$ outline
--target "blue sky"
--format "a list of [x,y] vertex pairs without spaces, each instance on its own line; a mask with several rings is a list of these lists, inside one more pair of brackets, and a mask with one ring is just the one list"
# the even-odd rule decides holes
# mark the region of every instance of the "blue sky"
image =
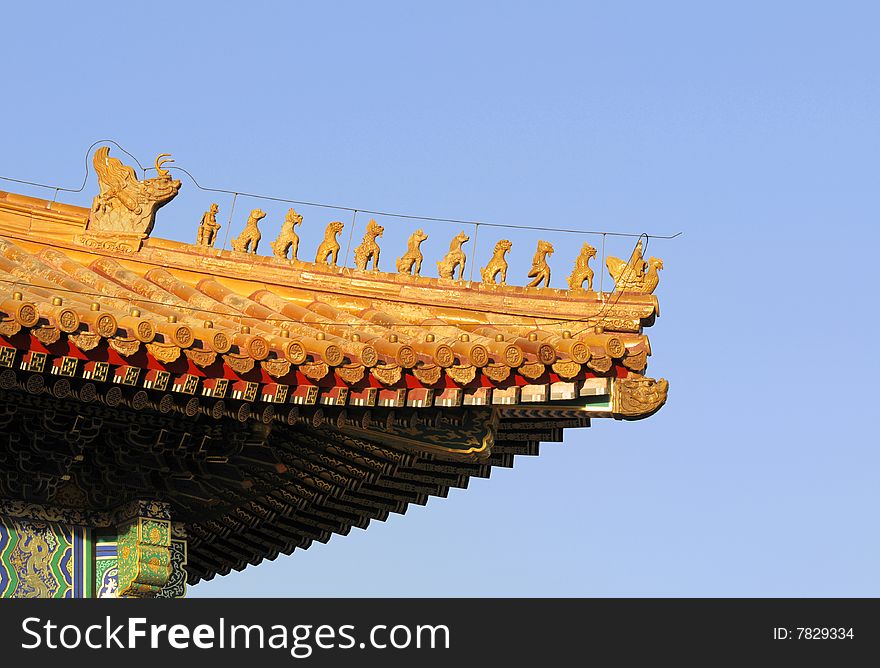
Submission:
[[[193,596],[569,596],[880,596],[879,455],[870,415],[876,403],[877,249],[880,77],[876,3],[737,2],[593,3],[185,3],[129,9],[124,3],[13,4],[4,9],[0,174],[75,187],[82,181],[84,149],[97,139],[113,138],[145,162],[168,151],[204,185],[365,208],[507,223],[684,235],[675,241],[652,241],[648,251],[666,262],[658,291],[662,316],[651,330],[650,375],[670,379],[669,403],[650,420],[634,423],[599,421],[505,470],[361,531],[190,589]],[[539,235],[555,243],[553,286],[563,286],[581,238],[512,231],[511,282],[523,282]],[[185,181],[180,197],[159,213],[155,235],[190,241],[211,198]],[[415,224],[386,219],[382,266],[389,269]],[[457,227],[427,225],[426,268],[443,255]],[[302,248],[312,253],[330,213],[305,206]],[[264,239],[278,229],[285,208],[238,200],[233,235],[252,206],[267,210]],[[87,204],[96,187],[92,179],[82,195],[62,195],[64,201]],[[630,247],[609,240],[609,253],[627,257]],[[219,198],[224,237],[230,202]],[[490,231],[481,254],[501,235]]]

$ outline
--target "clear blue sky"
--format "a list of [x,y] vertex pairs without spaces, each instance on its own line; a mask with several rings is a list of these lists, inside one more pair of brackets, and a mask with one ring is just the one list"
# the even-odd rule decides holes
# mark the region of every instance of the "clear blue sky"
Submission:
[[[654,354],[648,372],[671,380],[668,406],[641,423],[599,421],[505,470],[363,531],[194,587],[190,595],[761,596],[880,596],[879,443],[868,414],[876,408],[877,248],[880,81],[877,4],[864,2],[464,3],[418,3],[162,3],[134,8],[125,3],[8,4],[3,11],[0,174],[78,187],[85,148],[96,139],[113,138],[145,161],[166,150],[206,185],[363,207],[510,223],[686,234],[676,241],[653,241],[649,250],[666,261],[658,291],[662,315],[650,332]],[[189,240],[211,199],[185,182],[181,197],[160,212],[154,235]],[[511,282],[522,282],[537,237],[513,233]],[[548,234],[557,247],[553,285],[562,286],[580,239]],[[412,225],[388,220],[382,265],[389,270]],[[329,214],[304,208],[303,252],[311,253]],[[458,229],[437,224],[423,248],[431,268]],[[265,207],[267,242],[280,223],[283,207]],[[91,180],[84,195],[61,198],[86,204],[97,187]],[[249,203],[240,202],[232,232],[239,230]],[[223,239],[230,201],[220,199]],[[627,256],[623,244],[609,244],[609,252]]]

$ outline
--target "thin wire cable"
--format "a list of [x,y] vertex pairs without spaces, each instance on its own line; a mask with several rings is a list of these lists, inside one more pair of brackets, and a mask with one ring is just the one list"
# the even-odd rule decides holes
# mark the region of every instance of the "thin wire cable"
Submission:
[[[200,191],[229,194],[264,200],[330,209],[364,213],[372,215],[412,220],[428,221],[455,224],[482,225],[487,227],[594,235],[606,234],[610,236],[629,237],[641,237],[644,233],[640,234],[606,231],[583,230],[564,228],[507,224],[398,213],[301,200],[292,199],[205,186],[201,185],[189,171],[179,166],[172,166],[168,169],[180,171],[187,176]],[[90,173],[89,158],[93,149],[100,144],[111,144],[133,160],[145,175],[147,171],[157,169],[153,167],[146,167],[133,155],[113,139],[102,139],[92,143],[86,151],[84,158],[85,172],[82,184],[76,189],[41,183],[4,176],[0,176],[0,180],[4,180],[63,192],[79,193],[84,190]],[[663,239],[675,239],[683,233],[678,232],[672,235],[648,235],[652,238]]]
[[476,246],[480,223],[474,223],[475,230],[474,231],[474,235],[471,246],[472,250],[471,252],[472,256],[468,282],[472,282],[473,276],[473,270],[477,260],[476,253],[477,255],[477,248]]
[[[239,195],[243,197],[353,212],[353,220],[349,238],[349,249],[357,212],[388,217],[475,226],[472,256],[468,283],[472,282],[474,266],[476,262],[476,242],[480,226],[500,228],[592,235],[601,235],[603,239],[602,248],[603,265],[605,257],[605,240],[607,236],[644,238],[643,252],[647,249],[648,241],[652,238],[669,240],[681,236],[683,232],[670,235],[637,234],[607,231],[579,230],[553,227],[517,225],[396,213],[278,197],[204,186],[186,169],[178,166],[171,166],[170,169],[177,170],[187,175],[199,190],[234,195],[224,242],[224,250],[228,239],[236,200]],[[132,154],[113,139],[103,139],[92,143],[85,152],[84,161],[85,172],[82,184],[76,189],[46,184],[10,177],[0,176],[2,180],[54,190],[54,198],[60,192],[80,193],[84,190],[90,173],[89,158],[93,149],[100,144],[111,144],[133,160],[145,175],[148,170],[155,170],[155,167],[146,167]],[[597,315],[576,319],[545,323],[545,325],[563,324],[603,319],[606,315],[619,301],[623,293],[619,293],[614,302],[605,302],[603,289],[604,269],[600,267],[600,293],[603,297],[603,307]],[[214,312],[208,309],[175,307],[196,312]],[[164,302],[140,299],[140,303],[150,303],[167,306]],[[358,327],[358,323],[328,323],[317,324],[334,324]],[[80,293],[94,296],[109,297],[101,293]],[[43,287],[35,284],[19,283],[33,287]],[[346,265],[350,250],[346,249]],[[522,327],[535,323],[521,323]]]
[[345,257],[344,261],[343,266],[347,266],[352,241],[356,223],[356,219],[358,211],[354,210],[352,213],[351,227],[349,232],[347,244]]
[[229,218],[227,224],[227,228],[224,239],[222,250],[225,250],[227,245],[229,235],[233,219],[234,211],[235,206],[238,194],[235,193],[231,204]]

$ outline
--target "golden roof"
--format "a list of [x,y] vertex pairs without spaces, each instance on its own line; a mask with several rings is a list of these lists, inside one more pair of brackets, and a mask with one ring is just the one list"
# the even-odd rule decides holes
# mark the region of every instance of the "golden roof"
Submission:
[[[203,215],[195,245],[150,237],[156,211],[181,188],[157,160],[158,177],[138,182],[134,172],[99,148],[94,159],[101,189],[91,209],[0,191],[0,368],[0,389],[79,402],[98,399],[111,408],[252,426],[264,449],[205,459],[198,471],[169,477],[159,494],[176,500],[190,532],[191,582],[304,545],[423,501],[497,465],[510,465],[514,454],[535,454],[540,440],[558,440],[565,427],[589,426],[590,417],[642,418],[655,412],[666,399],[667,383],[643,377],[651,350],[644,330],[659,314],[654,290],[661,261],[641,259],[641,241],[628,261],[608,258],[607,266],[619,289],[613,293],[593,292],[590,262],[596,251],[587,243],[570,275],[568,291],[548,287],[550,243],[539,242],[527,286],[506,285],[508,240],[500,240],[478,283],[463,279],[465,233],[455,237],[434,278],[420,275],[422,230],[415,232],[394,273],[376,271],[383,228],[372,220],[354,255],[355,268],[337,266],[339,223],[331,223],[313,262],[300,260],[296,230],[303,218],[291,210],[269,256],[257,255],[263,211],[255,209],[230,250],[214,249],[216,205]],[[262,512],[288,514],[296,509],[308,520],[290,525],[259,517]],[[266,544],[251,553],[234,536],[239,529],[255,545]],[[73,473],[71,484],[87,485]]]

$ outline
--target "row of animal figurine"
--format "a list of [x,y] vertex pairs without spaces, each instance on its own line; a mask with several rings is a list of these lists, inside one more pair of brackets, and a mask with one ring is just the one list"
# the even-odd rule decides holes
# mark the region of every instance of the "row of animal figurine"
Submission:
[[[642,257],[642,243],[640,239],[628,263],[612,256],[607,258],[606,263],[618,291],[636,292],[646,294],[653,292],[659,280],[657,270],[663,267],[662,260],[651,257],[647,263]],[[274,256],[280,259],[297,260],[299,241],[295,228],[303,223],[303,217],[291,207],[286,216],[279,235],[271,244]],[[384,228],[373,219],[368,222],[362,243],[354,249],[354,265],[363,272],[372,261],[372,270],[378,271],[380,249],[377,240],[383,236]],[[437,265],[440,278],[462,281],[467,257],[461,247],[471,239],[463,230],[452,239],[448,252]],[[504,239],[497,242],[491,260],[480,271],[483,284],[506,285],[508,265],[505,255],[512,249],[511,241]],[[584,243],[568,280],[569,290],[583,290],[586,281],[586,290],[591,291],[594,273],[588,264],[596,255],[596,249],[588,243]],[[256,254],[261,237],[258,224],[267,214],[258,208],[251,211],[244,229],[231,243],[233,250],[242,253]],[[419,228],[409,238],[407,251],[396,261],[397,273],[419,276],[423,260],[420,245],[429,237]],[[332,221],[327,225],[323,239],[316,252],[314,263],[337,266],[340,245],[337,238],[345,226],[341,221]],[[551,273],[547,258],[555,250],[549,242],[539,241],[528,276],[531,280],[527,287],[549,286]],[[198,229],[197,244],[201,246],[214,247],[220,227],[216,220],[218,205],[214,202],[203,215]]]

